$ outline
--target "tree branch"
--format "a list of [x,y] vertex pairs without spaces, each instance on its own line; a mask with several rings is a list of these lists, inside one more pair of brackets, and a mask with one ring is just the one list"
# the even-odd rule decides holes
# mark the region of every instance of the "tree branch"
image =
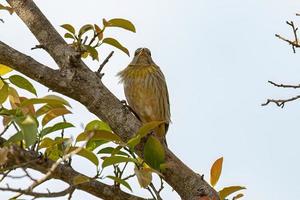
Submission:
[[[50,168],[56,165],[55,162],[45,158],[40,157],[37,152],[31,151],[27,151],[15,145],[9,146],[8,159],[5,166],[8,168],[12,166],[22,166],[33,169],[45,174],[49,173]],[[144,198],[138,197],[127,193],[115,188],[115,187],[107,185],[95,180],[90,180],[90,182],[83,183],[78,185],[75,185],[74,188],[79,189],[101,198],[109,200],[145,200]],[[49,178],[53,178],[61,180],[73,186],[73,178],[79,176],[84,176],[84,175],[76,171],[68,165],[64,164],[58,164],[51,174]],[[33,192],[29,190],[25,190],[20,192],[25,192],[23,191]],[[28,162],[33,160],[35,162]],[[0,147],[2,144],[0,141]],[[26,166],[23,165],[26,164]]]
[[[86,66],[81,60],[77,59],[75,51],[68,46],[41,12],[36,6],[32,0],[7,0],[9,3],[39,41],[48,51],[60,68],[68,68],[68,70],[62,73],[48,68],[25,55],[15,50],[0,42],[0,62],[7,65],[41,83],[53,90],[76,100],[86,106],[88,110],[110,125],[113,131],[121,137],[126,142],[136,133],[142,123],[130,112],[124,106],[103,84],[97,75]],[[163,174],[166,181],[173,187],[184,200],[195,200],[202,196],[208,196],[212,199],[219,200],[217,192],[196,173],[189,168],[168,149],[165,149],[166,153],[166,162],[169,166]],[[35,64],[36,72],[29,63]],[[141,151],[138,151],[139,155],[142,156]],[[49,71],[51,75],[44,72]],[[88,187],[84,189],[88,192]]]

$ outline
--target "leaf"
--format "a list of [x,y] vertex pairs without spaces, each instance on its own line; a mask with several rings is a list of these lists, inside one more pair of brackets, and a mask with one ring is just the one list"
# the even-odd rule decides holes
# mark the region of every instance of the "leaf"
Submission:
[[[99,165],[99,163],[98,159],[94,153],[84,148],[83,148],[76,154],[83,157],[89,160],[97,166]],[[70,147],[69,154],[72,150],[73,151],[78,148],[80,147]]]
[[132,190],[129,184],[124,180],[117,177],[111,176],[107,176],[107,178],[109,178],[122,185],[129,189],[131,192]]
[[107,20],[107,25],[105,26],[110,27],[117,27],[121,28],[134,32],[136,32],[135,26],[128,20],[119,18],[116,18],[112,19],[108,21]]
[[92,58],[94,60],[95,60],[99,61],[99,57],[98,52],[95,48],[87,45],[85,45],[87,51]]
[[217,183],[220,177],[222,171],[223,157],[222,157],[218,159],[217,159],[212,166],[210,172],[210,183],[214,188]]
[[[84,141],[91,137],[90,140],[104,140],[117,142],[121,142],[121,138],[115,134],[114,133],[102,130],[96,130],[94,131],[87,131],[83,132],[77,136],[76,141]],[[92,138],[91,136],[92,134]]]
[[14,11],[12,7],[6,6],[2,6],[4,5],[0,4],[0,10],[6,10],[12,15]]
[[0,75],[4,75],[12,71],[12,70],[14,70],[9,67],[5,65],[1,64],[0,65]]
[[55,104],[57,105],[51,104],[53,105],[49,104],[45,104],[47,105],[44,105],[37,110],[36,112],[36,116],[38,117],[45,114],[51,110],[51,109],[58,108],[62,108],[65,106],[61,104]]
[[15,109],[19,107],[20,105],[20,98],[17,91],[14,88],[10,87],[8,89],[8,93],[9,101],[11,105],[12,108]]
[[13,75],[9,77],[10,82],[18,87],[22,89],[24,89],[36,95],[36,91],[34,87],[28,80],[21,76],[17,75]]
[[43,141],[42,139],[39,145],[39,149],[41,149],[51,147],[56,144],[54,140],[50,138],[46,137],[48,138],[44,138]]
[[94,24],[94,27],[97,34],[98,39],[101,40],[103,39],[103,30],[101,30],[101,29],[98,25]]
[[144,124],[140,127],[138,131],[135,135],[136,136],[132,138],[128,141],[127,145],[131,148],[134,148],[136,145],[140,143],[141,138],[145,137],[145,136],[153,130],[160,125],[164,123],[164,121],[153,121]]
[[55,145],[55,146],[47,148],[45,152],[45,154],[47,157],[48,158],[52,160],[56,161],[63,156],[63,152],[59,149],[57,145]]
[[121,156],[113,156],[111,157],[106,157],[103,162],[102,164],[102,168],[104,168],[108,166],[124,162],[134,162],[135,164],[136,160],[135,159]]
[[72,183],[73,181],[73,185],[77,185],[91,181],[90,180],[90,178],[86,176],[82,175],[78,175],[74,177]]
[[236,194],[238,195],[234,196],[232,200],[236,200],[243,197],[244,195],[240,193],[241,194]]
[[[27,105],[29,106],[23,107],[21,109],[22,111],[24,115],[30,114],[28,115],[34,116],[35,114],[35,110],[33,105]],[[19,97],[20,102],[25,101],[23,100],[27,100],[27,98],[25,97]]]
[[50,127],[47,127],[43,129],[40,133],[40,136],[43,137],[48,134],[56,131],[65,129],[69,128],[74,127],[74,125],[68,122],[60,122]]
[[64,24],[62,25],[60,26],[74,35],[75,33],[75,28],[70,24]]
[[107,131],[112,132],[112,131],[108,124],[102,121],[98,120],[94,120],[90,122],[86,125],[85,130],[88,131],[99,130],[103,130]]
[[116,39],[112,38],[104,38],[102,42],[110,45],[115,47],[119,49],[125,53],[129,56],[130,56],[128,49],[126,48],[117,41]]
[[104,140],[89,140],[86,145],[86,149],[87,149],[91,151],[92,151],[98,147],[109,142],[110,141]]
[[85,25],[80,28],[78,37],[81,38],[81,36],[85,33],[90,30],[93,30],[94,29],[93,25],[89,24],[87,24]]
[[3,84],[3,85],[0,90],[0,104],[4,103],[6,100],[8,96],[8,84]]
[[164,147],[163,147],[158,139],[152,136],[150,136],[147,140],[147,141],[144,147],[144,158],[147,164],[153,168],[157,170],[160,170],[160,165],[164,163],[165,161],[165,154]]
[[23,134],[23,138],[25,142],[25,146],[28,147],[35,143],[37,140],[37,133],[38,131],[36,121],[32,116],[28,115],[25,117],[21,117],[16,119],[16,121],[19,126],[20,127]]
[[136,177],[137,177],[139,183],[142,188],[147,188],[152,181],[152,172],[144,168],[138,169],[136,166],[134,169]]
[[75,38],[72,34],[68,33],[65,33],[64,36],[64,38],[76,39]]
[[71,107],[69,103],[65,100],[62,98],[58,96],[52,95],[48,95],[42,98],[33,98],[26,100],[22,102],[21,106],[26,106],[30,104],[42,104],[59,105],[65,105],[69,107]]
[[63,107],[64,108],[56,108],[51,110],[43,117],[42,121],[42,125],[44,126],[50,121],[56,118],[57,117],[67,114],[71,113],[72,112],[67,109]]
[[114,153],[114,155],[118,155],[129,156],[128,154],[124,152],[119,150],[117,151],[115,151],[115,148],[111,147],[106,147],[102,149],[97,152],[97,154],[110,154]]
[[219,191],[220,200],[226,200],[224,199],[233,193],[247,188],[240,186],[229,186],[231,187],[226,187]]

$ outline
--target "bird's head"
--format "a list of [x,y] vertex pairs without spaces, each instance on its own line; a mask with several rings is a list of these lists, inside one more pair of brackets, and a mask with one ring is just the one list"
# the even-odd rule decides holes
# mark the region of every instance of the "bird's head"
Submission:
[[151,57],[151,51],[147,48],[138,48],[135,52],[134,57],[131,63],[129,64],[132,65],[138,65],[142,66],[155,65],[155,64]]

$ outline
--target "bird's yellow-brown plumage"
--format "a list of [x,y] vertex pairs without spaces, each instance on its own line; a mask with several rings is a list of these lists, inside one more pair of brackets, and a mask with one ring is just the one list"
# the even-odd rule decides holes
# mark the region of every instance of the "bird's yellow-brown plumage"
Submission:
[[143,123],[154,121],[165,121],[165,125],[160,127],[156,132],[157,135],[164,138],[167,131],[170,120],[170,109],[168,92],[166,83],[165,78],[159,67],[154,63],[151,57],[151,53],[149,49],[145,48],[140,48],[136,50],[135,55],[131,63],[122,71],[117,74],[121,77],[121,81],[124,85],[124,90],[125,94],[128,104],[138,116]]

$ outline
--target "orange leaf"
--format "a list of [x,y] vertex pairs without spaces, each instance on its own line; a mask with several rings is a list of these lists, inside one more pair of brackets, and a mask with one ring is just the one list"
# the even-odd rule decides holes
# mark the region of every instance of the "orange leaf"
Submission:
[[223,157],[222,157],[218,159],[214,162],[214,163],[211,168],[210,175],[210,182],[213,187],[216,185],[220,177],[222,171]]

